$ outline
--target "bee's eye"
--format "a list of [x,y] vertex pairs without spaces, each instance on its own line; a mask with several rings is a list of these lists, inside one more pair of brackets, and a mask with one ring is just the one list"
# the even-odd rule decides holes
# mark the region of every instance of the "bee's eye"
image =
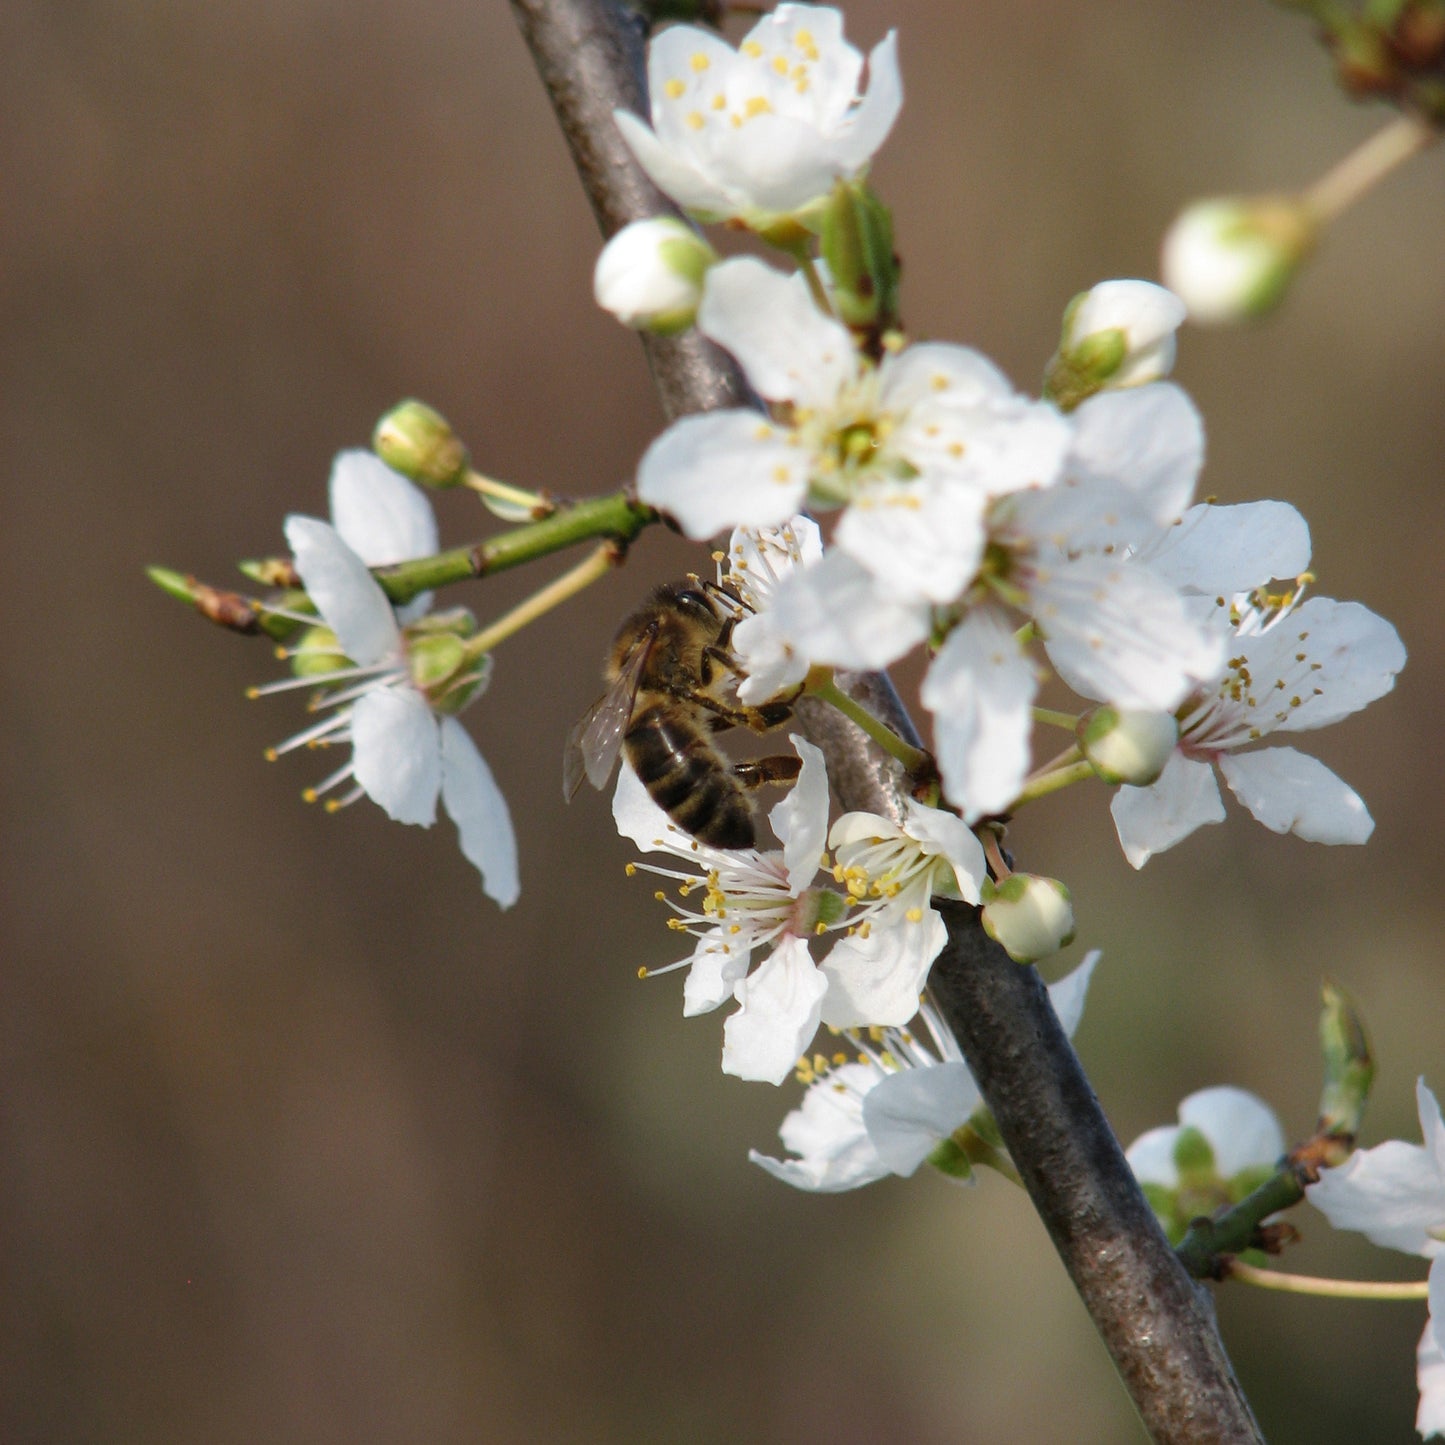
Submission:
[[713,619],[717,615],[710,598],[699,590],[690,588],[680,591],[675,599],[680,606],[702,618]]

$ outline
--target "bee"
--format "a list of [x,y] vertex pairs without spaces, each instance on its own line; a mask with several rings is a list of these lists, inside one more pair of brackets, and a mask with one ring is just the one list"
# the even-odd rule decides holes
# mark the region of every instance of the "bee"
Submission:
[[737,701],[740,669],[728,649],[732,630],[751,610],[731,588],[690,578],[661,586],[618,629],[605,668],[608,689],[571,731],[564,757],[564,795],[571,800],[585,776],[598,789],[605,786],[621,751],[654,800],[678,826],[702,842],[725,850],[754,847],[755,829],[748,789],[796,778],[801,765],[797,757],[774,757],[733,764],[715,746],[711,734],[740,726],[764,733],[782,724],[792,713],[792,699],[752,708]]

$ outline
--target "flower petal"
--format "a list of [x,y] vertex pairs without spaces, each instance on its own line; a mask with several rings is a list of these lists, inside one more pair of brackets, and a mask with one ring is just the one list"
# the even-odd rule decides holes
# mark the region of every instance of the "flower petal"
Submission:
[[924,1068],[905,1069],[885,1076],[863,1100],[862,1118],[879,1157],[892,1173],[906,1177],[912,1175],[942,1141],[968,1120],[983,1101],[967,1065],[951,1061]]
[[1431,1312],[1417,1349],[1417,1380],[1420,1397],[1416,1421],[1417,1432],[1425,1439],[1445,1434],[1445,1355],[1436,1321],[1445,1319],[1445,1298],[1437,1306],[1436,1293],[1445,1294],[1445,1265],[1438,1269],[1433,1263],[1430,1274]]
[[641,460],[637,477],[638,499],[671,515],[691,539],[704,540],[727,528],[740,525],[765,526],[784,522],[802,504],[808,485],[806,455],[788,443],[786,435],[752,410],[736,409],[682,417],[653,442]]
[[308,517],[293,515],[286,519],[284,531],[302,581],[326,624],[335,632],[346,655],[358,664],[369,665],[400,651],[400,633],[389,601],[361,559],[330,524]]
[[1081,1021],[1088,989],[1096,966],[1102,955],[1100,950],[1091,950],[1077,967],[1048,987],[1049,999],[1067,1036],[1072,1038]]
[[790,937],[782,939],[760,966],[737,984],[736,995],[742,1007],[725,1021],[722,1065],[724,1072],[745,1079],[781,1084],[791,1073],[816,1032],[827,981],[813,963],[803,940]]
[[862,1108],[865,1097],[883,1076],[869,1065],[844,1064],[807,1087],[799,1109],[788,1113],[779,1131],[783,1144],[797,1159],[777,1160],[752,1151],[748,1157],[775,1177],[798,1188],[816,1192],[835,1192],[855,1188],[886,1176],[890,1171],[881,1161],[863,1123]]
[[365,693],[353,705],[351,716],[354,773],[357,784],[397,822],[429,826],[433,823],[442,770],[437,721],[424,699],[411,688],[382,688]]
[[1227,1181],[1248,1168],[1275,1166],[1286,1147],[1283,1131],[1272,1109],[1252,1093],[1232,1086],[1219,1086],[1192,1093],[1179,1106],[1179,1123],[1197,1129],[1211,1145],[1218,1175]]
[[1122,786],[1110,804],[1119,840],[1130,864],[1141,869],[1150,857],[1175,845],[1201,826],[1224,821],[1225,811],[1210,764],[1174,753],[1157,781],[1147,787]]
[[796,733],[789,738],[803,765],[794,788],[770,811],[769,820],[775,834],[784,845],[784,860],[791,892],[796,896],[812,883],[817,873],[828,830],[829,788],[824,756],[818,748]]
[[1432,1258],[1440,1255],[1445,1247],[1434,1235],[1445,1223],[1445,1184],[1425,1148],[1398,1140],[1391,1140],[1367,1150],[1356,1150],[1342,1166],[1321,1170],[1318,1182],[1306,1188],[1307,1199],[1326,1216],[1334,1228],[1359,1231],[1377,1245]]
[[440,722],[441,756],[441,796],[447,811],[457,826],[463,855],[481,872],[484,891],[504,909],[514,904],[520,892],[516,840],[507,804],[488,766],[464,727],[453,717],[445,717]]
[[918,1013],[919,999],[933,961],[946,943],[947,932],[939,914],[926,906],[916,921],[891,912],[875,917],[867,934],[860,930],[837,941],[820,966],[829,986],[821,1014],[822,1021],[832,1028],[903,1026]]
[[331,517],[338,534],[370,568],[427,556],[438,551],[438,534],[434,512],[424,492],[367,450],[351,449],[340,452],[333,462],[329,485]]
[[1185,512],[1178,526],[1171,527],[1143,553],[1154,571],[1180,589],[1212,596],[1250,590],[1277,578],[1295,578],[1307,569],[1312,551],[1308,526],[1296,508],[1286,502],[1263,500],[1235,505],[1198,504]]
[[1220,772],[1233,793],[1258,821],[1277,833],[1291,832],[1306,840],[1331,844],[1364,844],[1375,826],[1361,798],[1319,760],[1288,747],[1272,746],[1251,752],[1221,755],[1218,761]]

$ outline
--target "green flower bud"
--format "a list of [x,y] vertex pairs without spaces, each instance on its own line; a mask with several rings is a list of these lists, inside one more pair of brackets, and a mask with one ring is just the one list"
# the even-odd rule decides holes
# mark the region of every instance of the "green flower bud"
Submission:
[[834,189],[821,216],[820,251],[827,266],[833,300],[842,321],[856,329],[881,332],[897,325],[899,268],[894,250],[891,214],[864,184],[840,182]]
[[342,650],[335,632],[324,626],[308,627],[286,654],[293,675],[300,678],[325,676],[352,665]]
[[1363,1022],[1352,999],[1334,985],[1326,983],[1322,990],[1324,1005],[1320,1020],[1320,1036],[1324,1062],[1324,1082],[1319,1109],[1319,1133],[1352,1137],[1357,1136],[1374,1075],[1374,1064]]
[[688,225],[673,218],[651,218],[630,223],[610,239],[600,255],[594,271],[594,295],[599,305],[630,327],[670,336],[690,328],[694,321],[707,271],[719,259],[711,246]]
[[1164,240],[1162,265],[1166,283],[1183,299],[1193,320],[1202,324],[1223,324],[1262,316],[1279,304],[1318,238],[1318,221],[1301,199],[1291,196],[1204,200],[1189,206],[1176,220]]
[[382,460],[396,471],[422,485],[440,489],[462,484],[469,468],[469,454],[446,420],[437,411],[419,400],[409,399],[397,405],[380,420],[373,435],[373,449]]
[[1176,353],[1175,333],[1187,315],[1183,301],[1164,288],[1138,279],[1103,282],[1072,300],[1065,312],[1059,349],[1047,368],[1043,394],[1067,412],[1101,389],[1142,385],[1170,374]]
[[1172,714],[1146,710],[1133,710],[1102,706],[1081,720],[1077,732],[1080,748],[1100,778],[1107,783],[1146,786],[1156,781],[1171,757],[1178,740],[1178,722]]
[[1030,963],[1059,951],[1074,939],[1075,927],[1069,890],[1060,881],[1025,873],[1013,873],[1000,884],[986,879],[982,890],[983,904],[981,922],[988,935],[1003,946],[1014,960],[1021,963]]

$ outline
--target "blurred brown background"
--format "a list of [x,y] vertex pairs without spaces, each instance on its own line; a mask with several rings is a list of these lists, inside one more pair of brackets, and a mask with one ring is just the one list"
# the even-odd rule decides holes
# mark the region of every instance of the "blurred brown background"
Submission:
[[[635,341],[590,305],[596,234],[504,4],[11,0],[0,11],[5,667],[0,1439],[30,1442],[701,1441],[1124,1441],[1141,1434],[1026,1202],[996,1177],[967,1192],[932,1176],[821,1201],[790,1192],[746,1163],[797,1097],[719,1075],[719,1017],[682,1022],[679,979],[635,980],[673,946],[595,795],[563,809],[558,756],[615,620],[653,581],[697,564],[697,554],[649,533],[622,574],[502,651],[492,692],[465,719],[508,791],[522,840],[523,900],[502,916],[483,897],[450,832],[398,828],[365,802],[335,819],[298,801],[319,760],[263,762],[262,749],[300,726],[292,701],[243,702],[243,687],[276,674],[265,647],[211,630],[148,586],[141,567],[157,561],[224,582],[235,558],[278,549],[286,511],[324,511],[328,462],[403,394],[439,405],[494,474],[571,493],[610,489],[626,477],[659,422]],[[1207,493],[1291,499],[1312,521],[1322,593],[1362,599],[1398,622],[1412,660],[1394,696],[1308,745],[1363,792],[1379,824],[1369,851],[1324,849],[1269,835],[1239,813],[1134,875],[1117,852],[1102,795],[1045,804],[1014,840],[1028,864],[1070,880],[1085,942],[1106,951],[1078,1044],[1122,1138],[1170,1118],[1183,1092],[1228,1080],[1267,1094],[1295,1134],[1313,1122],[1317,983],[1328,974],[1360,997],[1382,1061],[1370,1139],[1414,1132],[1414,1075],[1445,1087],[1441,771],[1429,722],[1441,701],[1443,157],[1429,155],[1338,226],[1286,313],[1252,333],[1183,335],[1180,369],[1210,428]],[[1154,275],[1158,236],[1187,197],[1308,181],[1383,119],[1337,97],[1303,23],[1259,0],[896,6],[859,0],[847,21],[860,44],[899,26],[908,102],[875,178],[896,212],[914,331],[977,344],[1034,387],[1070,294],[1107,275]],[[1232,1290],[1220,1295],[1226,1335],[1273,1442],[1411,1440],[1419,1306],[1315,1305]],[[1358,1246],[1300,1210],[1308,1241],[1291,1266],[1354,1275],[1422,1275],[1419,1263]],[[493,616],[547,569],[457,596]],[[456,542],[485,529],[474,503],[446,498],[443,535]]]

